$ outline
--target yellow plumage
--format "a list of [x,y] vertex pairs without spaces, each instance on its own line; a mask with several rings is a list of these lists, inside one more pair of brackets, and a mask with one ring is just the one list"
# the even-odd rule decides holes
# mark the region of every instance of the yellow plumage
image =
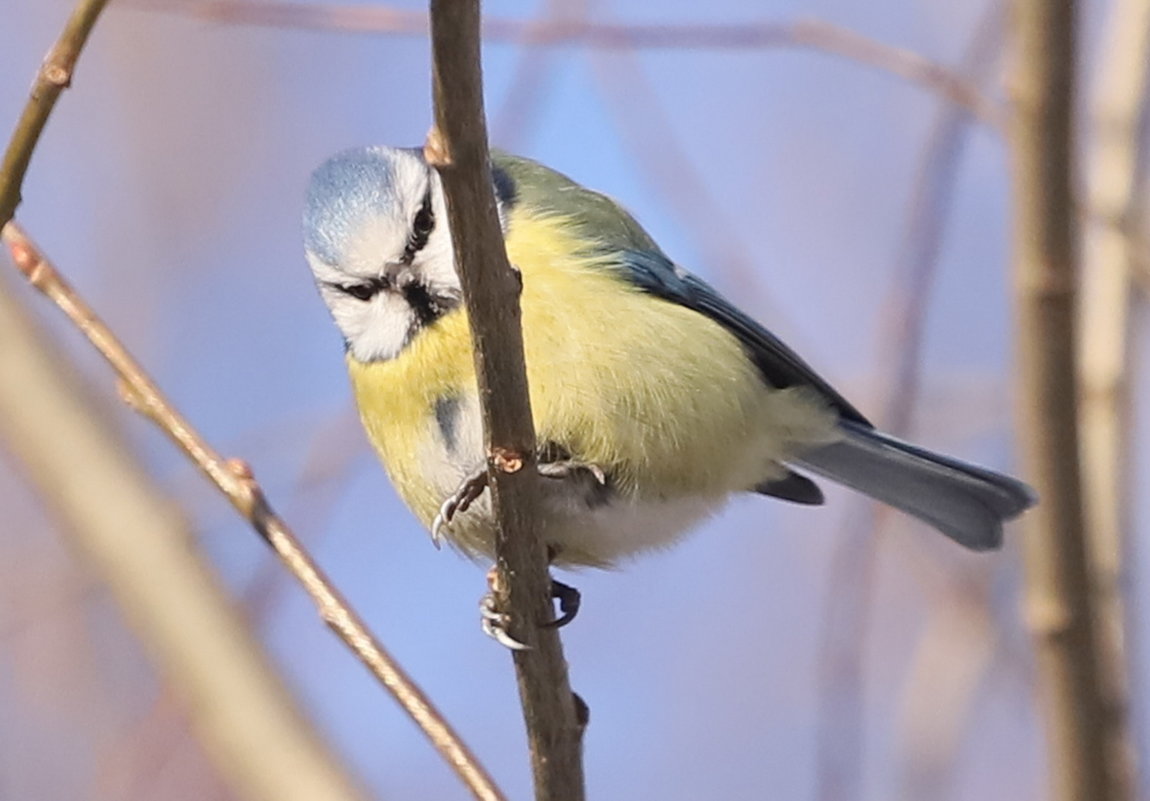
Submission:
[[[561,217],[532,215],[517,208],[508,223],[507,255],[523,276],[522,313],[526,363],[538,440],[558,443],[576,459],[598,465],[608,473],[620,498],[641,502],[688,496],[711,508],[729,494],[781,474],[777,462],[794,454],[796,445],[833,439],[834,416],[812,393],[801,389],[770,391],[737,340],[721,326],[701,314],[643,292],[594,262],[593,250],[573,238]],[[364,363],[349,357],[348,364],[363,423],[402,498],[427,525],[452,487],[441,486],[429,464],[430,454],[439,449],[435,405],[445,397],[474,396],[476,383],[466,316],[461,307],[422,332],[394,359]],[[593,521],[574,519],[553,522],[553,539],[562,543],[562,562],[601,564],[614,557],[596,544],[593,556],[578,545],[580,537],[612,536],[620,540],[614,551],[619,555],[664,542],[626,542],[627,532],[592,532]],[[487,552],[491,533],[472,522],[449,532],[467,552]]]
[[[912,514],[968,548],[984,550],[1000,546],[1004,523],[1035,503],[1033,492],[1022,482],[885,435],[787,346],[703,282],[668,259],[636,220],[615,202],[534,161],[493,151],[490,177],[504,225],[509,258],[523,276],[522,317],[527,369],[540,452],[540,535],[555,564],[607,566],[643,550],[668,545],[734,493],[749,490],[808,505],[822,502],[821,491],[805,472],[829,479]],[[367,433],[404,501],[439,536],[473,557],[492,556],[494,533],[489,497],[482,492],[471,507],[453,516],[443,504],[481,473],[486,463],[471,346],[440,179],[415,150],[379,146],[347,150],[325,161],[311,176],[304,213],[304,250],[319,292],[344,340],[353,387]]]

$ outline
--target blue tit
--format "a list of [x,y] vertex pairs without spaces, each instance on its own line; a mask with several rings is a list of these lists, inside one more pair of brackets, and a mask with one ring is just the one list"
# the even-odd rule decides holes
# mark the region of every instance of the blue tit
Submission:
[[[611,566],[626,557],[671,544],[737,492],[753,492],[803,504],[821,504],[824,496],[809,475],[825,477],[911,514],[967,548],[986,551],[1002,544],[1002,524],[1035,503],[1033,492],[1018,480],[884,435],[784,343],[695,276],[670,260],[631,215],[611,200],[534,161],[494,151],[492,178],[509,260],[522,273],[522,325],[529,387],[539,450],[543,540],[557,566]],[[439,176],[416,149],[370,147],[341,152],[314,171],[307,194],[304,224],[306,255],[322,297],[346,343],[346,360],[363,425],[401,497],[424,524],[431,527],[443,502],[486,466],[471,343]],[[442,526],[447,541],[471,557],[493,557],[494,532],[486,495]]]

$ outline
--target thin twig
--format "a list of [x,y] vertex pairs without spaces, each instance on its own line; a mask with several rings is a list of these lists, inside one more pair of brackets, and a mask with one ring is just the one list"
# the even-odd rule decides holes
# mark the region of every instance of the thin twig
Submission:
[[478,0],[431,0],[433,74],[436,120],[424,152],[442,177],[457,266],[468,312],[483,416],[493,514],[498,524],[495,543],[499,580],[493,588],[501,608],[511,616],[513,636],[531,647],[513,654],[529,740],[537,801],[579,801],[583,798],[582,737],[586,709],[572,693],[558,632],[542,626],[553,618],[546,551],[539,537],[534,429],[526,376],[519,302],[520,280],[508,263],[493,194],[483,102],[480,50],[480,16]]
[[1099,636],[1094,625],[1100,610],[1088,564],[1081,486],[1077,409],[1075,310],[1078,278],[1078,218],[1074,198],[1075,155],[1076,3],[1072,0],[1014,0],[1015,64],[1011,84],[1014,113],[1011,120],[1014,184],[1014,240],[1021,444],[1027,473],[1042,500],[1027,518],[1024,557],[1027,575],[1027,616],[1035,642],[1048,744],[1053,797],[1059,801],[1111,801],[1114,787],[1107,745],[1108,717],[1100,672]]
[[1116,798],[1127,800],[1137,796],[1137,750],[1131,738],[1129,656],[1137,651],[1128,644],[1128,633],[1134,631],[1127,618],[1123,593],[1136,597],[1136,589],[1130,586],[1129,487],[1131,409],[1129,347],[1133,288],[1140,242],[1130,234],[1128,221],[1138,220],[1144,199],[1145,149],[1142,133],[1150,74],[1150,0],[1121,0],[1113,5],[1091,113],[1092,143],[1082,285],[1079,364],[1084,506],[1093,574],[1099,596],[1102,673],[1110,716],[1107,721]]
[[[316,733],[203,554],[194,545],[188,521],[149,475],[115,425],[107,418],[87,384],[77,378],[74,365],[16,299],[15,286],[5,274],[0,284],[0,434],[4,450],[13,455],[52,519],[118,603],[169,687],[175,688],[193,728],[236,799],[292,801],[362,801],[367,797]],[[41,608],[33,630],[40,632],[55,610]],[[69,602],[84,602],[89,588],[82,586]],[[91,669],[80,654],[81,670]]]
[[54,106],[62,91],[70,85],[77,60],[97,19],[108,0],[80,0],[69,18],[61,35],[49,52],[38,72],[27,102],[0,164],[0,229],[11,219],[20,203],[22,184],[34,150]]
[[8,222],[1,235],[17,268],[36,288],[56,304],[97,349],[119,376],[121,391],[127,402],[159,426],[220,490],[274,550],[315,602],[321,617],[403,707],[478,800],[499,801],[503,799],[490,777],[435,707],[375,638],[298,542],[288,525],[275,514],[246,462],[221,457],[170,404],[144,370],[15,222]]
[[[758,22],[722,24],[613,24],[566,20],[529,21],[487,17],[482,28],[484,39],[534,46],[553,46],[575,44],[608,49],[736,49],[803,48],[821,51],[884,71],[929,88],[968,108],[974,116],[992,128],[999,128],[1002,118],[1001,107],[948,68],[912,51],[887,45],[822,20],[803,19],[788,23]],[[187,15],[225,23],[399,35],[425,35],[428,29],[427,17],[420,12],[384,6],[349,6],[258,0],[132,0],[138,7]]]

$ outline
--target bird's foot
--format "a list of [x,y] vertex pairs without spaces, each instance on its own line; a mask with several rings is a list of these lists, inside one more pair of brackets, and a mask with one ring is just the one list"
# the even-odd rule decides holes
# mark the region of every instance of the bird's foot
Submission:
[[482,598],[479,606],[480,610],[481,628],[485,634],[510,650],[527,650],[531,647],[512,637],[508,632],[511,620],[510,615],[500,610],[498,605],[497,594],[501,577],[498,567],[493,565],[487,573],[487,581],[489,590]]
[[561,459],[556,461],[540,462],[537,467],[539,474],[545,478],[556,479],[565,479],[585,472],[590,474],[599,485],[605,486],[607,482],[607,477],[603,468],[596,464],[573,459]]
[[[487,573],[489,592],[482,597],[480,604],[481,627],[483,632],[510,650],[528,650],[530,646],[512,637],[508,632],[511,620],[509,615],[498,608],[497,593],[500,577],[497,567],[493,566]],[[543,626],[547,628],[557,628],[567,625],[576,617],[581,603],[581,595],[578,589],[552,579],[550,592],[552,598],[558,601],[560,615]]]
[[432,523],[431,530],[432,541],[437,549],[441,547],[444,528],[454,520],[455,516],[464,512],[480,497],[488,485],[488,475],[485,467],[465,479],[453,494],[444,501]]
[[552,579],[551,584],[551,597],[558,602],[560,615],[545,625],[550,628],[559,628],[565,626],[575,619],[581,604],[581,592],[574,587]]
[[[488,486],[488,475],[485,467],[464,479],[454,493],[444,500],[432,523],[431,530],[432,541],[436,548],[441,547],[445,528],[450,525],[457,515],[464,513],[483,493]],[[547,462],[540,462],[537,466],[538,473],[545,478],[559,480],[569,478],[584,473],[590,474],[598,485],[604,488],[607,484],[606,472],[598,465],[574,459],[566,458]]]

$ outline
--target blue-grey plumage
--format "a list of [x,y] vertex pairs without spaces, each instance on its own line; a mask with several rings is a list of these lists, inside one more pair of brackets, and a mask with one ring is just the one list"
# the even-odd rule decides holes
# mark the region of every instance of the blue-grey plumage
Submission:
[[902,441],[857,422],[845,420],[839,424],[844,436],[838,441],[812,449],[794,461],[797,465],[893,506],[931,525],[963,546],[978,551],[999,548],[1002,543],[1002,524],[1036,503],[1036,496],[1026,484],[1010,477]]
[[[606,565],[644,549],[665,544],[736,491],[754,491],[805,504],[822,503],[821,491],[801,470],[835,480],[922,519],[963,545],[980,551],[1000,545],[1003,524],[1035,502],[1028,487],[1015,479],[910,445],[876,431],[861,413],[785,344],[695,276],[672,262],[633,218],[613,201],[536,162],[495,152],[492,171],[508,253],[523,275],[523,323],[529,382],[545,474],[545,537],[562,564]],[[470,344],[438,177],[417,151],[375,147],[341,153],[316,171],[309,190],[305,224],[306,252],[322,294],[348,344],[348,363],[365,427],[403,498],[429,524],[444,497],[484,462]],[[481,501],[447,530],[452,543],[473,555],[490,554],[493,533],[487,507]]]

